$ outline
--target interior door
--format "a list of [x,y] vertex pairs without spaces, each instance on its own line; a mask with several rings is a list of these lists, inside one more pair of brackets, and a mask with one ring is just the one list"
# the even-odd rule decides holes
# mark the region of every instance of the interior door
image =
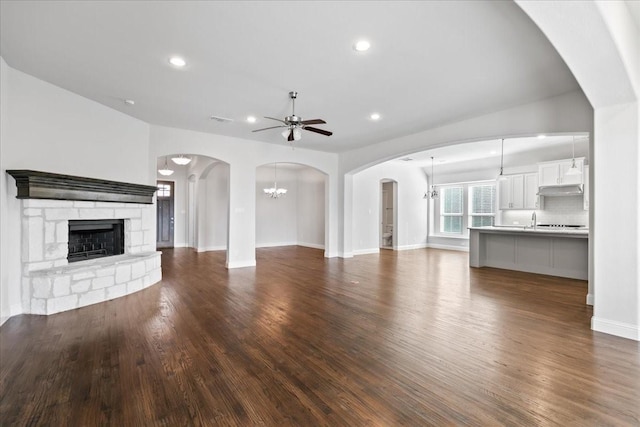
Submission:
[[157,185],[158,189],[156,194],[157,200],[157,237],[156,248],[174,248],[174,183],[170,181],[157,181]]

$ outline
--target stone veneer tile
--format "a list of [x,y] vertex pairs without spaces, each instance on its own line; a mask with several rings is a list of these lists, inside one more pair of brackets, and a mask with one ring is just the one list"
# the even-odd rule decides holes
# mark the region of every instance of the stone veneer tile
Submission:
[[56,225],[54,222],[46,221],[44,224],[45,228],[44,239],[44,243],[47,244],[55,243],[56,239],[55,238]]
[[49,260],[66,259],[68,252],[68,243],[52,243],[46,245],[45,258]]
[[84,279],[86,280],[81,280],[76,282],[71,285],[71,291],[76,294],[83,293],[88,291],[91,285],[91,279]]
[[111,276],[115,275],[115,267],[106,267],[98,270],[96,270],[96,276],[99,277]]
[[116,270],[115,279],[116,283],[123,283],[131,280],[131,265],[121,265],[116,268]]
[[36,277],[31,280],[32,291],[33,290],[32,296],[36,298],[49,298],[51,291],[51,279],[47,277]]
[[72,280],[75,281],[85,279],[92,278],[96,276],[95,272],[91,271],[84,271],[86,272],[82,272],[74,274],[73,273]]
[[45,208],[45,218],[49,221],[55,220],[78,219],[78,209],[70,208]]
[[98,290],[91,291],[79,296],[79,305],[80,307],[97,303],[105,301],[105,289],[100,289]]
[[23,209],[23,214],[26,216],[42,216],[43,212],[42,213],[42,209],[36,208],[25,208],[27,209]]
[[47,314],[52,314],[76,308],[78,307],[78,299],[77,295],[70,295],[61,297],[47,300],[47,308],[46,310]]
[[64,208],[73,206],[73,202],[71,201],[56,200],[48,199],[23,199],[23,207],[27,208],[40,208],[59,207]]
[[74,201],[73,203],[73,207],[80,208],[94,208],[96,204],[95,202],[85,201]]
[[69,223],[67,220],[63,220],[56,223],[56,242],[60,243],[64,243],[68,244],[69,230]]
[[58,297],[70,294],[70,286],[71,280],[70,276],[66,275],[64,276],[58,276],[53,279],[53,296]]
[[43,252],[44,238],[44,222],[42,217],[28,217],[24,222],[22,243],[23,247],[22,256],[23,254],[23,261],[29,262],[42,261],[44,256]]
[[128,294],[139,291],[143,289],[143,280],[141,279],[137,279],[127,283],[127,292]]
[[107,299],[112,299],[117,298],[123,296],[127,294],[127,285],[125,284],[120,284],[122,285],[111,286],[113,287],[106,288]]
[[113,276],[104,276],[106,277],[101,277],[93,279],[92,282],[92,288],[95,289],[99,289],[114,285],[115,284]]
[[[27,274],[32,271],[34,271],[52,268],[55,264],[51,261],[41,261],[43,262],[39,262],[25,263],[26,271]],[[22,272],[25,272],[24,268]]]
[[129,242],[130,246],[134,247],[135,246],[139,246],[143,244],[143,233],[139,231],[131,231],[129,235]]
[[84,219],[105,219],[120,218],[114,215],[114,209],[98,209],[92,208],[94,209],[79,209],[79,218]]
[[146,267],[144,261],[140,261],[131,265],[131,277],[132,279],[136,279],[143,276],[147,273]]
[[35,314],[47,314],[46,309],[46,300],[44,299],[39,299],[33,298],[31,301],[31,309],[30,313]]
[[141,217],[141,210],[137,208],[133,209],[115,209],[115,217],[118,218],[137,218]]

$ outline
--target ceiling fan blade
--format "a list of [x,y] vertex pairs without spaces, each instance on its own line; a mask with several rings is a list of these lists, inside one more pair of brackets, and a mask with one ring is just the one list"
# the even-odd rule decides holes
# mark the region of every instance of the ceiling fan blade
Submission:
[[277,128],[288,127],[284,125],[279,125],[281,126],[275,126],[264,128],[254,130],[251,132],[257,132],[272,129]]
[[302,129],[317,133],[327,136],[331,136],[332,134],[332,132],[317,128],[306,126]]
[[288,139],[287,137],[287,141],[291,142],[294,141],[293,129],[292,129],[289,134]]
[[324,120],[320,119],[312,119],[308,120],[304,120],[300,122],[300,123],[304,125],[321,124],[326,124],[326,122]]
[[264,118],[273,120],[278,121],[286,125],[288,124],[284,121],[283,120],[271,117],[264,116]]

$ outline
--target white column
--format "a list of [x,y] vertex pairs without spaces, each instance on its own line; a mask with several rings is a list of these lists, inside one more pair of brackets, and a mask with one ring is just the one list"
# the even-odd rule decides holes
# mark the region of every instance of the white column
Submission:
[[227,253],[226,268],[232,268],[256,266],[255,251],[255,228],[256,170],[254,164],[236,162],[230,165],[229,188],[229,205],[228,222]]

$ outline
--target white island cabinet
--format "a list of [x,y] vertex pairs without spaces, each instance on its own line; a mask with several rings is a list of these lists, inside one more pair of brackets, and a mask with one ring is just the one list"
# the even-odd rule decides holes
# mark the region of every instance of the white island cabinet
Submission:
[[588,280],[588,229],[553,230],[537,229],[521,227],[510,227],[493,226],[489,227],[470,227],[469,256],[469,267],[491,267],[557,276],[584,280]]

